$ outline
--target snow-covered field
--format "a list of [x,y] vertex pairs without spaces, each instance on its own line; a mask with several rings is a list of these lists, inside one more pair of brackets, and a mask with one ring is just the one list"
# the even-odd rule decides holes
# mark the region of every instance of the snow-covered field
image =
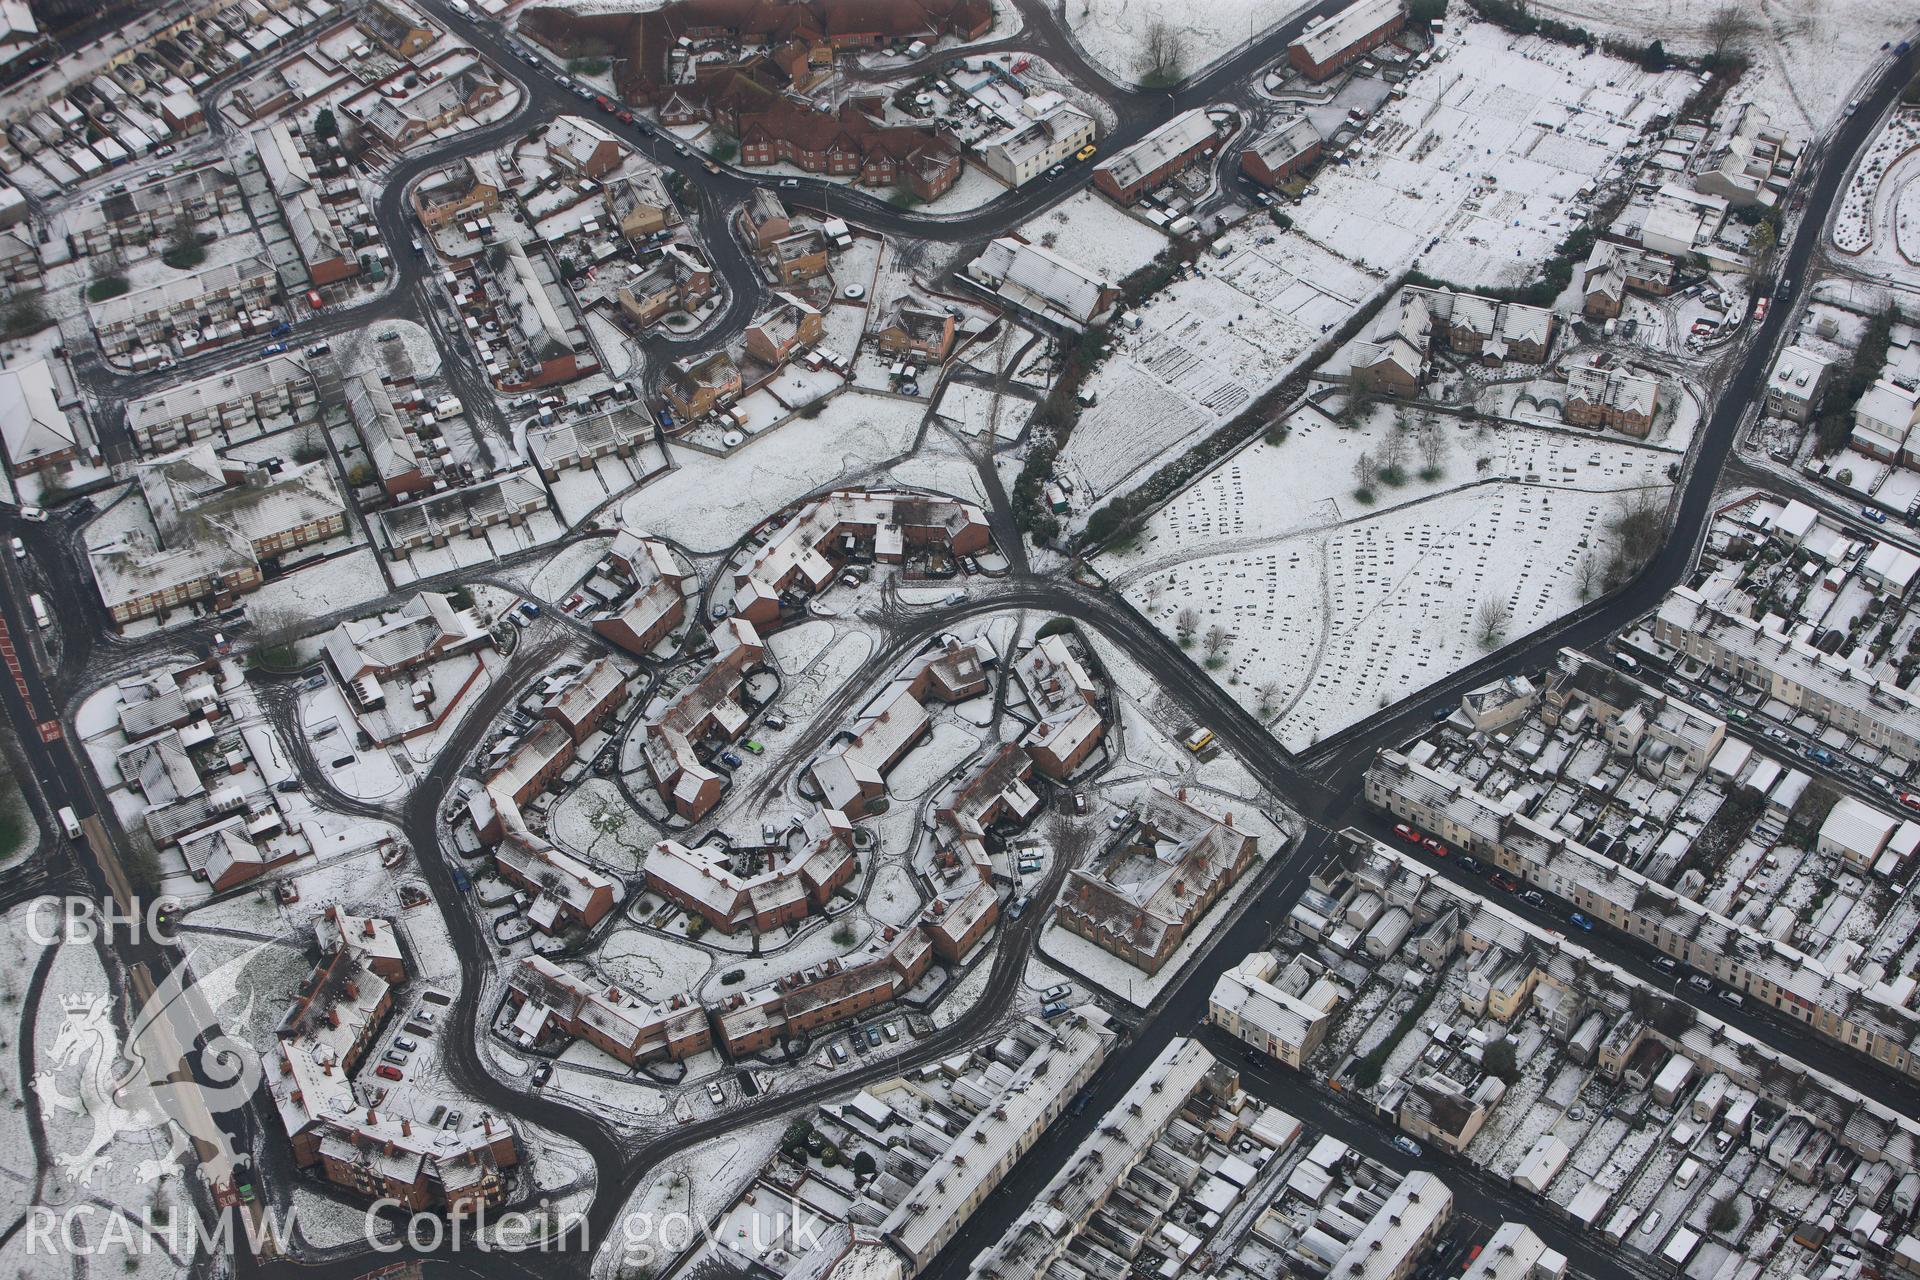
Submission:
[[1089,60],[1119,84],[1138,83],[1143,73],[1141,59],[1151,24],[1158,18],[1176,27],[1184,39],[1181,74],[1192,76],[1306,7],[1298,0],[1189,0],[1172,9],[1160,0],[1052,0],[1051,8]]
[[1174,453],[1179,446],[1225,422],[1292,370],[1306,353],[1368,297],[1383,288],[1383,282],[1299,235],[1275,233],[1271,227],[1238,229],[1219,239],[1228,256],[1208,259],[1132,313],[1142,327],[1117,327],[1111,354],[1086,384],[1097,402],[1083,413],[1061,461],[1083,489],[1103,496]]
[[1475,618],[1484,600],[1507,610],[1504,637],[1517,637],[1568,613],[1580,603],[1583,560],[1605,561],[1606,522],[1627,491],[1664,485],[1668,454],[1617,441],[1522,428],[1455,434],[1442,457],[1442,477],[1379,490],[1380,510],[1354,498],[1353,459],[1378,450],[1392,427],[1380,421],[1357,433],[1296,413],[1296,429],[1278,446],[1259,441],[1222,463],[1152,517],[1135,547],[1099,558],[1095,566],[1163,630],[1178,637],[1183,612],[1193,609],[1195,656],[1205,655],[1205,634],[1217,624],[1225,633],[1212,672],[1291,749],[1300,750],[1474,661],[1483,651]]
[[1097,273],[1106,283],[1114,284],[1149,262],[1170,243],[1165,233],[1130,214],[1089,187],[1068,200],[1020,225],[1015,232],[1029,242],[1037,243]]
[[926,409],[925,403],[852,392],[835,397],[818,417],[797,419],[718,458],[683,449],[675,450],[678,468],[628,498],[621,509],[625,526],[673,539],[696,551],[723,551],[761,519],[806,494],[834,482],[854,483],[871,469],[908,449]]
[[366,603],[385,593],[389,588],[380,568],[378,554],[364,547],[300,569],[267,583],[245,600],[248,615],[256,620],[296,619],[305,620],[319,618]]
[[[1775,119],[1816,133],[1833,122],[1861,79],[1874,72],[1884,42],[1899,40],[1911,31],[1912,9],[1875,0],[1769,0],[1751,8],[1759,29],[1746,46],[1754,58],[1751,70],[1731,92],[1730,102],[1755,101]],[[1696,55],[1710,49],[1704,27],[1719,5],[1701,0],[1532,0],[1528,7],[1538,15],[1577,23],[1601,37],[1617,35],[1640,43],[1658,37],[1671,52]]]

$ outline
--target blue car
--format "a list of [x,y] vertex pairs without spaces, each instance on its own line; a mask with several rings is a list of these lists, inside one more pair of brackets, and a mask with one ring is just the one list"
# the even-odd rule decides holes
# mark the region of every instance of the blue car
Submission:
[[736,753],[732,751],[726,751],[721,753],[720,757],[723,763],[731,768],[738,768],[742,763],[741,757]]
[[1887,516],[1877,509],[1863,506],[1860,510],[1860,515],[1864,518],[1877,524],[1886,524]]
[[1580,912],[1576,911],[1569,916],[1569,922],[1576,927],[1584,931],[1592,931],[1595,926],[1593,921]]

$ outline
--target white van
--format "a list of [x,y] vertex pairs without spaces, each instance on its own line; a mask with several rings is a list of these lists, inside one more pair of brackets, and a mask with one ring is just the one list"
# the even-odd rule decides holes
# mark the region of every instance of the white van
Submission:
[[44,629],[51,628],[51,617],[44,600],[37,592],[29,595],[30,607],[39,628]]
[[81,837],[82,831],[79,821],[71,807],[61,807],[57,812],[58,818],[65,833],[69,839],[77,839]]

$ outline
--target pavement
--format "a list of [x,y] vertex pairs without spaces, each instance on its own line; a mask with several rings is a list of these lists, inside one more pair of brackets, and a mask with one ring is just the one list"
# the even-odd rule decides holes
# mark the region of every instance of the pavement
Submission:
[[[1097,1076],[1084,1113],[1068,1117],[982,1206],[929,1272],[951,1277],[1015,1218],[1039,1186],[1172,1037],[1195,1031],[1217,973],[1263,945],[1342,825],[1379,826],[1359,801],[1359,783],[1372,752],[1417,733],[1433,705],[1505,672],[1543,668],[1561,646],[1600,650],[1622,622],[1647,612],[1689,570],[1738,430],[1763,388],[1765,370],[1798,299],[1780,296],[1736,360],[1694,446],[1663,547],[1627,587],[1297,757],[1282,751],[1259,723],[1123,602],[1076,582],[1031,574],[1018,556],[1010,577],[955,607],[917,611],[894,629],[888,652],[967,617],[1010,609],[1049,610],[1098,630],[1144,666],[1183,713],[1209,728],[1264,787],[1308,818],[1309,835],[1262,866],[1250,905],[1222,929]],[[63,804],[99,821],[105,838],[76,844],[56,838],[0,891],[0,910],[39,892],[82,889],[98,898],[127,892],[114,850],[124,839],[69,739],[71,704],[91,671],[153,660],[185,639],[204,644],[212,619],[142,644],[111,637],[76,550],[78,516],[64,512],[39,525],[0,508],[0,534],[22,536],[32,553],[24,564],[0,557],[0,623],[17,656],[13,679],[0,680],[0,702],[39,784],[32,803],[45,821]],[[967,1015],[906,1053],[634,1143],[593,1117],[494,1077],[478,1049],[480,983],[468,983],[444,1037],[452,1077],[483,1106],[578,1141],[594,1162],[599,1187],[589,1222],[596,1243],[613,1227],[630,1191],[666,1158],[742,1125],[781,1116],[951,1052],[1004,1013],[1044,911],[1006,924],[986,990]],[[508,53],[496,28],[444,14],[449,26],[523,78],[526,100],[513,117],[393,166],[375,214],[394,254],[395,286],[374,301],[309,318],[289,341],[299,343],[434,307],[424,265],[403,251],[412,234],[404,197],[410,181],[457,156],[523,133],[530,120],[591,107]],[[479,974],[489,960],[490,935],[453,886],[447,853],[438,853],[437,814],[458,771],[498,715],[559,650],[530,641],[485,694],[407,800],[401,822],[443,911],[464,969]],[[996,235],[1073,194],[1088,178],[1082,165],[960,215],[935,215],[900,209],[864,193],[808,179],[784,193],[791,204],[825,208],[867,229],[957,244]],[[776,182],[727,168],[716,174],[648,128],[600,122],[686,178],[698,193],[697,219],[729,292],[725,325],[743,321],[764,286],[724,223],[751,189]],[[1101,142],[1109,155],[1178,110],[1242,97],[1252,77],[1313,17],[1339,7],[1326,0],[1169,93],[1103,88],[1120,126]],[[1912,54],[1883,68],[1827,141],[1810,184],[1804,225],[1778,272],[1801,282],[1851,157],[1865,145],[1879,114],[1915,70]],[[1916,1086],[1756,1009],[1733,1016],[1716,1006],[1713,1012],[1826,1072],[1870,1084],[1881,1098],[1912,1109],[1920,1102]],[[1385,1156],[1385,1132],[1293,1078],[1248,1071],[1250,1085],[1307,1121]],[[1086,85],[1100,84],[1040,0],[1016,0],[1030,27],[1025,44]],[[1537,1209],[1461,1167],[1445,1168],[1446,1179],[1477,1218],[1523,1217],[1548,1234]],[[369,1269],[369,1261],[340,1258],[309,1265],[247,1256],[234,1260],[242,1275],[354,1277]],[[93,360],[80,370],[88,391],[110,404],[155,384],[153,376],[119,375]],[[427,1266],[483,1276],[531,1270],[521,1259],[468,1252]],[[277,1121],[254,1108],[220,1118],[238,1143],[275,1145]],[[56,611],[61,653],[43,651],[25,596],[41,588]],[[177,950],[155,938],[124,947],[125,959],[161,973],[179,962]],[[1605,932],[1587,938],[1596,951],[1638,973],[1647,959]],[[539,1259],[542,1274],[585,1274],[587,1258],[568,1253]],[[193,377],[255,353],[186,362],[168,378]],[[1615,1280],[1627,1271],[1583,1249],[1579,1270]],[[126,458],[130,445],[109,421],[102,435],[111,458]],[[1006,515],[995,477],[996,517]]]

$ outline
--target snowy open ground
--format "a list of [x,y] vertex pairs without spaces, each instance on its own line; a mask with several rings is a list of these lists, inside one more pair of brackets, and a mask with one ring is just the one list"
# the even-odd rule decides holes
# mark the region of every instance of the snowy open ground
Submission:
[[1129,213],[1089,186],[1068,200],[1018,226],[1017,234],[1092,270],[1106,283],[1114,284],[1149,262],[1170,243],[1167,234]]
[[1189,0],[1172,9],[1160,0],[1052,0],[1050,6],[1086,57],[1118,84],[1137,83],[1142,74],[1141,57],[1151,23],[1158,17],[1176,26],[1185,38],[1185,54],[1180,65],[1183,74],[1192,76],[1306,7],[1297,0]]
[[[1753,8],[1760,25],[1756,38],[1748,43],[1754,66],[1730,94],[1730,102],[1753,101],[1788,126],[1818,132],[1832,124],[1860,80],[1872,73],[1884,42],[1898,40],[1912,28],[1912,8],[1873,0],[1770,0]],[[1697,55],[1710,47],[1702,28],[1719,5],[1703,0],[1534,0],[1528,7],[1537,14],[1574,22],[1602,37],[1617,36],[1641,42],[1657,38],[1672,52]]]
[[1380,490],[1374,508],[1353,497],[1352,462],[1363,451],[1378,451],[1386,422],[1350,432],[1306,411],[1294,414],[1295,429],[1278,446],[1258,441],[1211,470],[1151,518],[1134,547],[1098,558],[1094,566],[1164,631],[1176,635],[1182,609],[1196,609],[1200,638],[1216,623],[1229,634],[1214,675],[1290,749],[1299,750],[1479,658],[1474,619],[1482,600],[1499,600],[1512,611],[1504,634],[1514,638],[1561,617],[1579,604],[1579,564],[1605,536],[1606,521],[1627,491],[1664,485],[1670,454],[1614,440],[1514,427],[1453,434],[1439,479]]
[[902,453],[910,446],[926,408],[925,403],[851,392],[834,398],[817,418],[798,418],[717,458],[684,449],[674,451],[679,467],[631,496],[621,506],[624,525],[672,539],[696,551],[724,550],[758,521],[812,491],[833,482],[855,483],[864,470]]

